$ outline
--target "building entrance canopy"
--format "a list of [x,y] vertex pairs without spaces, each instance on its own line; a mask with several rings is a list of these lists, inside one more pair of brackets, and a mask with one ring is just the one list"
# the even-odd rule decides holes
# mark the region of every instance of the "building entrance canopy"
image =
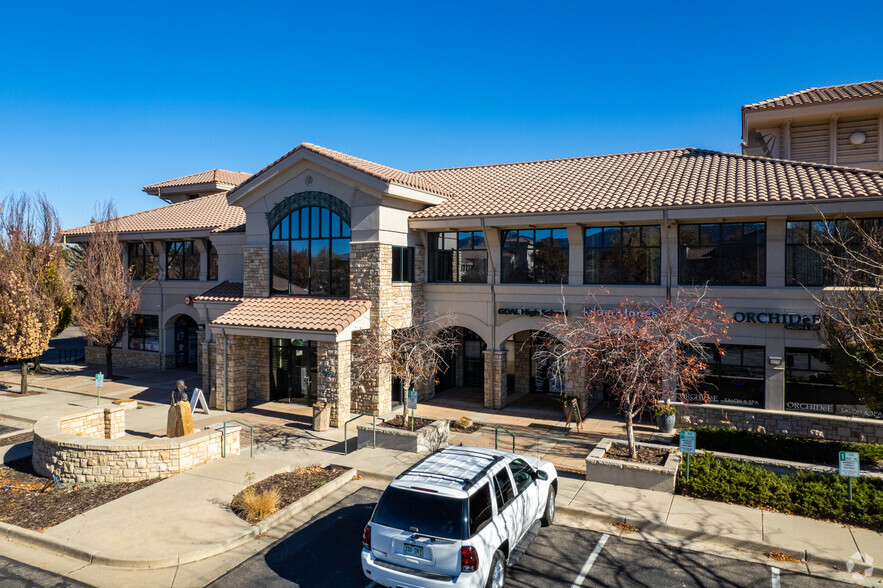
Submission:
[[274,338],[299,338],[320,341],[346,341],[351,339],[352,331],[370,328],[370,301],[366,300],[298,296],[294,297],[246,298],[213,321],[212,325],[223,329],[227,334]]

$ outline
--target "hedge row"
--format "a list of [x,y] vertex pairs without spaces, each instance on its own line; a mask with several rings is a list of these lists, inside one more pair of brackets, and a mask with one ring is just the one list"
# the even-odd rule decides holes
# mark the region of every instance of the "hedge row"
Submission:
[[[762,434],[746,430],[696,427],[692,429],[697,433],[697,447],[705,450],[809,463],[838,466],[839,451],[851,451],[859,453],[861,465],[874,466],[883,461],[883,444],[869,444],[828,441]],[[673,442],[677,443],[677,436]]]
[[690,481],[685,479],[685,460],[682,460],[677,483],[678,492],[687,496],[757,507],[765,507],[781,512],[864,527],[877,531],[883,531],[883,480],[866,477],[853,479],[853,504],[851,509],[848,499],[848,481],[845,477],[810,472],[781,476],[749,463],[715,457],[712,452],[691,456]]

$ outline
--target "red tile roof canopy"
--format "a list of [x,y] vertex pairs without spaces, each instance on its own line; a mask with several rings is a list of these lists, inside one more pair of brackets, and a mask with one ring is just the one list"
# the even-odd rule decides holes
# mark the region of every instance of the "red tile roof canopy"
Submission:
[[871,81],[808,89],[747,105],[742,106],[743,111],[763,110],[810,104],[814,104],[847,100],[878,97],[883,95],[883,80]]
[[289,297],[246,298],[242,302],[213,321],[213,325],[236,327],[247,327],[289,330],[331,332],[339,334],[371,308],[371,302],[366,300],[293,296]]
[[243,282],[236,282],[225,281],[194,298],[194,301],[217,301],[228,302],[241,301],[243,298]]
[[174,187],[203,184],[208,183],[216,183],[225,184],[229,186],[237,186],[249,178],[252,174],[245,172],[238,172],[219,169],[213,169],[181,177],[144,186],[145,191],[158,188]]

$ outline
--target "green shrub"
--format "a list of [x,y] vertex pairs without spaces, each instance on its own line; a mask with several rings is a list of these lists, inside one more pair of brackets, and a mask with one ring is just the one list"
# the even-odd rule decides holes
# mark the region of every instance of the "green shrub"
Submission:
[[768,508],[781,512],[864,527],[883,532],[883,480],[865,477],[853,479],[853,504],[851,509],[848,499],[848,482],[846,477],[810,472],[781,476],[749,463],[719,458],[710,452],[691,456],[690,481],[685,479],[685,460],[682,460],[677,482],[678,492],[687,496],[751,506]]
[[763,434],[745,430],[697,427],[692,429],[697,433],[697,448],[720,452],[827,465],[838,465],[839,451],[851,451],[859,453],[861,465],[874,467],[883,461],[883,444],[869,444],[828,441]]

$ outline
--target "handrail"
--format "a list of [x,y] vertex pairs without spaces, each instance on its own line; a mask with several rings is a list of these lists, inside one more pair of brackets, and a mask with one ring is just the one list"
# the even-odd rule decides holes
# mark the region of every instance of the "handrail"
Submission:
[[226,441],[226,425],[231,422],[234,422],[250,429],[250,457],[253,458],[254,441],[254,437],[253,426],[243,422],[235,419],[231,419],[223,422],[222,427],[222,458],[227,456],[225,455]]
[[344,452],[346,456],[348,452],[348,441],[346,432],[347,424],[360,418],[366,416],[372,416],[373,449],[374,447],[376,450],[376,415],[369,413],[363,413],[352,418],[345,422],[344,427]]
[[508,434],[512,437],[512,452],[515,453],[515,435],[510,432],[504,425],[501,424],[496,426],[494,430],[495,432],[495,447],[494,445],[495,451],[498,447],[498,433],[501,428]]

